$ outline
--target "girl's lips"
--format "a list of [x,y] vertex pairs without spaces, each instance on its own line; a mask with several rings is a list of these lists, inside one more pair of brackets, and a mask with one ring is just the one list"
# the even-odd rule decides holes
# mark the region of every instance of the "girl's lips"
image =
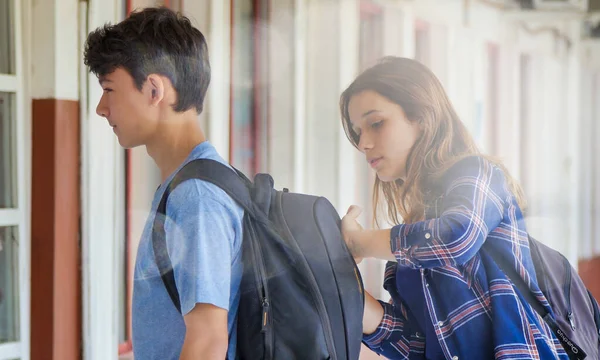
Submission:
[[380,158],[377,158],[369,160],[369,163],[372,168],[374,168],[379,164],[382,159],[382,157],[378,157]]

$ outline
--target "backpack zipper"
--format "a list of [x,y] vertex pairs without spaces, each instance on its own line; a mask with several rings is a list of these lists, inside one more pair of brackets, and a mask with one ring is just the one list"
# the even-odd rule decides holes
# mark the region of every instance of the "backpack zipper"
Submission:
[[359,271],[358,267],[356,263],[354,263],[354,273],[357,280],[358,287],[362,297],[363,302],[363,306],[365,301],[365,296],[363,288],[362,280],[360,276],[359,275]]
[[[326,345],[331,360],[338,360],[335,350],[333,336],[331,325],[322,296],[319,295],[317,282],[304,255],[300,255],[299,257],[304,268],[304,272],[308,275],[311,294],[315,303],[319,316],[322,321]],[[282,212],[280,209],[280,215],[288,235],[293,241],[290,242],[294,247],[298,254],[302,254],[299,247],[294,238]],[[282,209],[282,194],[278,192],[277,195],[278,201],[280,205],[279,208]]]
[[567,302],[567,318],[573,331],[576,329],[574,318],[571,305],[571,300],[570,293],[572,277],[570,264],[566,258],[564,258],[563,263],[566,268],[565,274],[566,278],[566,282],[563,289],[565,298]]
[[262,251],[257,243],[257,232],[249,217],[249,221],[244,224],[252,233],[250,237],[251,241],[250,242],[255,263],[258,269],[257,274],[258,279],[257,284],[259,284],[259,292],[261,295],[262,314],[261,323],[261,332],[265,334],[265,359],[269,360],[273,358],[273,334],[270,327],[271,321],[271,317],[269,311],[269,294],[264,261]]

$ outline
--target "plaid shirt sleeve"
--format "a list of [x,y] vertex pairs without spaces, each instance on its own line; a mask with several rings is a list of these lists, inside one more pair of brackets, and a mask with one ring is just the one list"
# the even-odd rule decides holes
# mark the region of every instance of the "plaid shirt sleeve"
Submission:
[[379,300],[384,310],[384,315],[381,323],[374,333],[368,335],[364,335],[363,339],[365,344],[372,350],[381,355],[383,355],[390,359],[405,359],[409,356],[411,343],[409,337],[410,332],[408,322],[407,324],[406,310],[401,303],[396,304],[391,300],[389,304]]
[[451,265],[455,266],[464,264],[478,252],[489,232],[499,225],[503,217],[503,201],[508,194],[505,179],[502,171],[483,158],[472,156],[459,161],[447,171],[442,180],[446,187],[439,211],[439,217],[411,224],[401,224],[394,227],[391,232],[391,249],[400,265],[415,268],[430,268]]

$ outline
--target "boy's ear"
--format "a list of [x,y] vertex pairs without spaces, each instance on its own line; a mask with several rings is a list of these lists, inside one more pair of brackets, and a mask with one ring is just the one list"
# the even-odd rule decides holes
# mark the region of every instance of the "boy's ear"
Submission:
[[165,86],[164,81],[161,77],[155,74],[148,75],[147,83],[150,88],[151,98],[150,100],[152,105],[157,105],[164,97]]

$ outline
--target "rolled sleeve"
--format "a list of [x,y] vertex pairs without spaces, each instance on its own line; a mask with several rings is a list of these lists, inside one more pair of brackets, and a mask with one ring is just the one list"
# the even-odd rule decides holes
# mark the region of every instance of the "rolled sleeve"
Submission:
[[406,334],[410,332],[405,313],[401,304],[386,303],[382,301],[379,301],[384,310],[384,315],[380,324],[373,334],[363,335],[363,342],[372,350],[389,358],[397,358],[398,355],[408,356],[410,349],[410,343]]

